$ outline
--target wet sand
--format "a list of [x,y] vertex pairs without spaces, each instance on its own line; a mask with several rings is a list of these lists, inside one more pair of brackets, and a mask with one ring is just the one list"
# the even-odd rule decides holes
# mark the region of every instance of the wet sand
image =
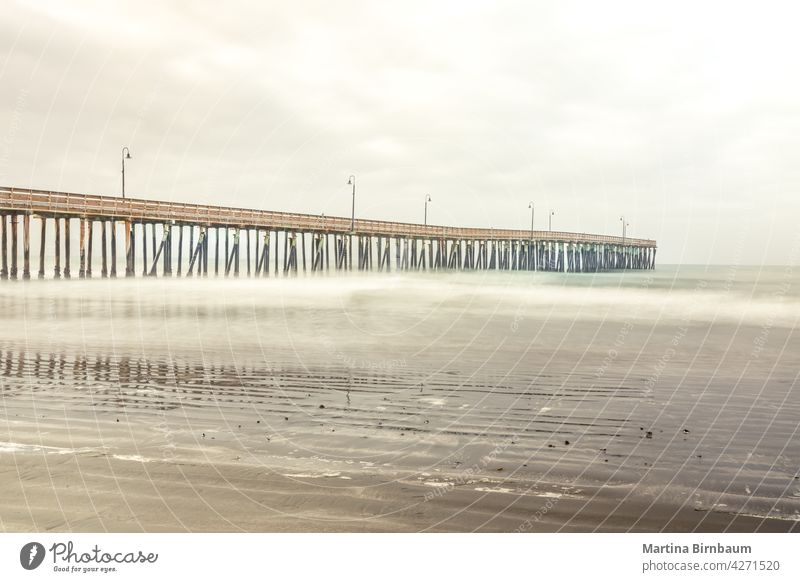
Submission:
[[387,532],[450,531],[465,532],[617,531],[780,532],[796,530],[796,522],[736,515],[719,511],[707,512],[668,503],[653,504],[650,498],[632,495],[624,488],[572,488],[566,493],[559,487],[508,479],[489,483],[480,481],[465,483],[432,496],[432,487],[410,476],[397,475],[387,484],[385,475],[330,472],[313,480],[284,476],[289,474],[233,461],[208,463],[153,461],[147,463],[94,454],[52,455],[44,465],[41,455],[14,455],[0,454],[4,487],[0,496],[0,509],[4,531],[217,532]]
[[518,284],[521,279],[474,280],[466,276],[445,285],[440,279],[408,278],[250,282],[95,282],[13,287],[1,297],[6,334],[0,342],[0,529],[17,531],[797,531],[800,511],[797,371],[800,367],[800,342],[786,302],[738,301],[710,285],[698,291],[643,292],[639,289],[571,288],[571,278],[555,289]]

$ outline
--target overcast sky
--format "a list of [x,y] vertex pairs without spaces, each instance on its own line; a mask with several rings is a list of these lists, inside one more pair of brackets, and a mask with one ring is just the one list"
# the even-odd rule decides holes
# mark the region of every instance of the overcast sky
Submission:
[[127,144],[133,153],[126,172],[129,196],[339,215],[350,213],[349,173],[357,175],[357,216],[422,222],[424,194],[432,195],[428,221],[439,224],[529,228],[529,201],[535,201],[537,228],[547,229],[547,210],[554,209],[553,229],[619,234],[621,213],[628,217],[629,235],[658,239],[660,262],[759,264],[797,262],[800,257],[800,33],[792,3],[606,2],[185,2],[0,2],[0,184],[111,195],[120,193],[120,149]]

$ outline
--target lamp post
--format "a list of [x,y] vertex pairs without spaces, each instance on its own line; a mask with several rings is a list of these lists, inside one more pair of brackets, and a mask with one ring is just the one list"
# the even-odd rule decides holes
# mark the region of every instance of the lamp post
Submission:
[[551,233],[552,229],[552,216],[554,216],[554,211],[551,209],[549,213],[549,230]]
[[428,193],[425,198],[424,213],[424,224],[426,227],[427,223],[427,206],[430,201],[431,203],[431,197]]
[[122,148],[122,198],[125,199],[125,159],[132,159],[130,153],[128,146]]
[[627,258],[625,244],[627,226],[630,224],[626,221],[624,216],[620,216],[620,220],[622,223],[622,259],[623,269],[627,269]]
[[531,201],[529,204],[529,209],[531,209],[531,230],[530,228],[531,235],[530,237],[532,241],[533,239],[534,223],[534,215],[535,211],[534,202]]
[[352,202],[351,225],[351,229],[349,237],[348,246],[348,269],[352,271],[352,253],[353,235],[355,230],[354,226],[355,206],[355,199],[356,185],[355,187],[356,180],[354,175],[350,175],[348,181],[348,185],[352,185]]
[[535,206],[533,201],[529,202],[529,207],[531,210],[531,222],[530,237],[528,253],[528,269],[530,270],[531,268],[533,256],[534,220]]
[[352,201],[351,224],[351,232],[354,232],[354,216],[355,202],[356,184],[356,180],[354,175],[350,175],[348,181],[347,185],[352,185]]

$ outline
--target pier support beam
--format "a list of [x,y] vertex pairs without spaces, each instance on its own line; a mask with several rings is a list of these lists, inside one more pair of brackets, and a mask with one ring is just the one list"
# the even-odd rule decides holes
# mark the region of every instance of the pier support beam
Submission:
[[240,230],[237,228],[234,235],[234,249],[235,253],[234,270],[234,276],[239,278],[240,271],[239,266],[240,268]]
[[[239,229],[235,229],[233,237],[233,246],[226,260],[225,271],[225,277],[229,276],[232,270],[235,277],[239,277]],[[226,249],[230,248],[226,239]],[[227,233],[227,227],[226,229],[226,235]]]
[[8,278],[7,241],[7,216],[4,214],[0,214],[0,254],[2,255],[0,258],[0,279],[4,280]]
[[108,278],[107,251],[107,221],[102,219],[101,224],[101,278]]
[[305,233],[301,231],[300,235],[301,239],[301,246],[302,260],[303,272],[306,272],[306,252]]
[[215,246],[215,276],[219,276],[219,256],[220,248],[219,244],[220,234],[220,227],[216,227]]
[[245,230],[246,242],[246,257],[247,267],[246,271],[247,273],[247,277],[251,277],[251,250],[250,229],[246,228]]
[[147,278],[148,272],[148,264],[147,241],[147,225],[143,220],[141,224],[142,228],[142,238],[141,236],[142,244],[142,276]]
[[187,273],[187,277],[192,277],[195,263],[198,263],[198,277],[202,271],[203,260],[201,256],[205,248],[206,229],[201,227],[197,244],[194,249],[190,248],[190,252],[189,263]]
[[71,261],[71,238],[70,229],[71,219],[68,217],[64,217],[64,248],[65,252],[64,261],[64,268],[63,275],[65,279],[71,278],[71,271],[70,267]]
[[152,245],[152,252],[153,256],[155,256],[157,252],[157,248],[156,231],[156,223],[152,223],[151,225]]
[[79,221],[79,278],[83,279],[86,275],[86,219],[82,218]]
[[163,236],[165,239],[165,245],[162,276],[166,277],[172,277],[172,236],[173,232],[172,225],[168,223],[162,224]]
[[30,279],[30,214],[26,213],[23,216],[23,279],[28,280]]
[[41,224],[40,241],[40,249],[39,264],[38,279],[44,279],[45,275],[44,266],[45,261],[46,241],[46,230],[47,220],[45,216],[41,216],[40,219]]
[[112,219],[110,222],[111,235],[110,239],[111,249],[111,266],[110,275],[113,279],[117,277],[117,265],[116,254],[117,250],[116,235],[116,221]]
[[[162,240],[161,244],[154,251],[154,255],[152,264],[150,268],[149,274],[152,278],[157,276],[157,270],[158,262],[163,253],[164,256],[164,262],[166,266],[167,254],[166,248],[169,243],[169,231],[166,227],[163,231]],[[156,227],[155,222],[152,226],[153,234],[155,234]]]
[[54,219],[55,229],[54,252],[54,279],[61,279],[61,254],[60,250],[61,242],[61,222],[57,215]]
[[135,224],[126,220],[124,223],[126,257],[126,268],[125,277],[133,277],[135,274],[134,270],[135,268]]
[[18,262],[18,246],[17,215],[11,215],[11,267],[9,275],[12,280],[16,280],[18,273],[17,260]]
[[202,271],[202,277],[208,277],[208,266],[209,232],[209,227],[200,227],[200,240],[202,241],[201,250],[201,263],[199,268],[199,272]]
[[[275,275],[277,278],[278,272],[278,251],[280,251],[281,242],[279,238],[278,232],[276,229],[275,234]],[[272,232],[267,231],[266,238],[267,236],[267,246],[269,246],[272,239]],[[269,270],[269,259],[267,259],[267,270]]]
[[178,243],[177,266],[177,271],[176,273],[179,278],[182,274],[182,268],[183,246],[183,232],[184,228],[182,224],[178,226]]
[[[229,228],[225,226],[224,230],[225,236],[225,275],[228,276],[229,272],[230,264],[229,260],[230,256],[230,237]],[[192,236],[190,230],[190,242]]]
[[352,270],[352,261],[353,241],[353,234],[349,235],[349,240],[347,245],[348,247],[348,260],[347,262],[349,270]]
[[203,238],[202,260],[203,272],[203,277],[208,277],[209,246],[209,228],[208,226],[201,229],[201,234]]
[[263,234],[260,262],[256,269],[256,276],[260,275],[265,277],[269,275],[270,261],[270,238],[271,234],[269,230],[266,230]]
[[88,278],[92,278],[93,249],[93,219],[89,218],[87,221],[87,253],[86,276]]

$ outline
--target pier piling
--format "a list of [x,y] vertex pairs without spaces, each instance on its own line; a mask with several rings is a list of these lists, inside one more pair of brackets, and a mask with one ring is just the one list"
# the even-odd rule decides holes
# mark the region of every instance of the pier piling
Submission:
[[110,222],[111,236],[111,266],[110,275],[113,279],[117,277],[117,252],[116,229],[116,221],[112,219]]
[[141,223],[142,231],[141,235],[142,247],[142,276],[147,278],[148,274],[148,270],[147,233],[147,224],[143,220]]
[[47,219],[43,215],[40,219],[40,247],[39,264],[38,279],[45,279],[45,263],[46,241],[46,233]]
[[0,279],[8,279],[8,270],[7,247],[7,214],[0,214],[0,254],[2,255],[0,259]]
[[63,275],[65,279],[71,279],[71,271],[70,267],[71,263],[71,240],[70,227],[71,219],[65,216],[64,221],[64,266]]
[[26,280],[30,279],[30,214],[26,212],[23,216],[23,279]]
[[61,254],[60,250],[61,246],[61,227],[60,229],[61,221],[57,216],[54,220],[55,225],[54,242],[54,279],[61,279]]
[[88,239],[87,250],[86,278],[92,278],[93,249],[93,225],[94,221],[90,218],[87,222],[87,235]]
[[108,278],[107,252],[107,221],[103,220],[101,222],[101,278]]
[[11,260],[10,279],[15,280],[17,279],[18,271],[18,264],[17,266],[18,254],[17,241],[18,237],[17,226],[17,215],[11,215]]

